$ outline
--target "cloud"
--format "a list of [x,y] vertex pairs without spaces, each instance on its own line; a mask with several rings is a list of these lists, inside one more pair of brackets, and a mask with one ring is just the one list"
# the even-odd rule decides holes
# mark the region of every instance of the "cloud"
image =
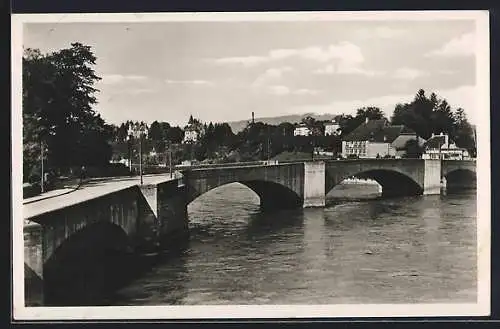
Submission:
[[390,39],[395,38],[401,36],[407,32],[407,30],[403,29],[392,28],[385,26],[381,26],[374,28],[370,29],[366,29],[364,28],[357,31],[357,35],[364,37],[373,38]]
[[213,60],[214,63],[219,64],[240,64],[244,66],[253,66],[267,61],[265,57],[255,56],[247,56],[243,57],[233,57],[221,58]]
[[364,69],[359,66],[355,65],[349,65],[353,63],[340,62],[335,68],[335,65],[331,64],[313,71],[313,73],[320,75],[348,74],[362,75],[367,76],[372,76],[383,75],[384,73],[380,71],[368,70]]
[[145,94],[149,94],[154,93],[158,91],[157,89],[147,88],[138,88],[140,89],[135,89],[127,90],[126,93],[136,95]]
[[114,74],[110,74],[108,75],[104,75],[102,76],[102,80],[100,82],[104,84],[115,84],[127,82],[142,82],[147,80],[147,76],[135,75],[126,75]]
[[320,91],[319,90],[307,89],[301,89],[293,90],[286,86],[280,85],[275,85],[271,86],[268,86],[266,89],[268,93],[279,96],[292,95],[300,95],[302,96],[307,95],[316,95],[320,93]]
[[272,94],[280,96],[287,95],[291,92],[289,88],[285,86],[280,85],[276,85],[274,86],[270,86],[268,87],[268,91]]
[[408,80],[413,80],[420,77],[428,75],[428,73],[417,69],[404,67],[405,68],[400,68],[395,71],[393,75],[393,78],[397,79]]
[[296,90],[292,93],[299,95],[316,95],[320,93],[321,92],[317,90],[305,89],[299,89],[297,90]]
[[167,80],[169,79],[165,80],[165,83],[170,84],[193,85],[213,85],[213,83],[209,81],[203,80]]
[[257,87],[268,84],[269,83],[277,80],[282,77],[285,73],[294,71],[294,69],[288,66],[283,67],[269,68],[254,81],[252,85],[253,87]]
[[391,28],[382,26],[383,27],[379,27],[375,28],[374,32],[377,37],[389,39],[403,35],[406,31],[407,30]]
[[474,33],[467,33],[452,39],[440,48],[430,52],[425,55],[427,57],[444,57],[463,56],[474,55],[476,50],[475,43],[475,37]]
[[[336,101],[325,104],[315,104],[295,106],[291,108],[291,113],[305,113],[354,114],[356,109],[367,106],[376,106],[382,109],[389,118],[391,116],[397,103],[411,102],[415,95],[413,94],[396,94],[362,99]],[[476,103],[476,87],[467,85],[451,89],[435,90],[436,94],[441,98],[445,98],[452,107],[454,109],[461,107],[466,111],[469,122],[476,123],[477,112]]]
[[213,62],[217,64],[238,64],[246,66],[255,66],[263,63],[286,59],[289,58],[299,58],[312,61],[321,62],[327,62],[333,60],[343,61],[351,63],[360,63],[365,60],[359,47],[351,43],[343,41],[337,44],[330,45],[325,47],[316,46],[294,49],[276,49],[269,51],[266,55],[262,56],[230,57],[214,59]]

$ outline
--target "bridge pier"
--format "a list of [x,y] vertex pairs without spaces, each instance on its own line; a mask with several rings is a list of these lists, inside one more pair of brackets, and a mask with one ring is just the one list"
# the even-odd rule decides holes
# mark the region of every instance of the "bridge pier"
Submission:
[[25,302],[26,306],[40,306],[44,305],[43,256],[43,228],[40,224],[32,222],[24,226],[23,234],[24,236],[24,272],[25,278],[24,282],[25,286]]
[[179,186],[178,181],[176,180],[155,185],[157,198],[156,207],[157,205],[157,211],[159,239],[159,245],[163,248],[167,248],[182,245],[189,237],[186,190],[185,186]]
[[424,174],[423,195],[436,195],[441,193],[441,160],[426,159],[424,163]]
[[304,189],[303,196],[304,200],[303,205],[304,208],[309,207],[325,207],[325,162],[304,162]]

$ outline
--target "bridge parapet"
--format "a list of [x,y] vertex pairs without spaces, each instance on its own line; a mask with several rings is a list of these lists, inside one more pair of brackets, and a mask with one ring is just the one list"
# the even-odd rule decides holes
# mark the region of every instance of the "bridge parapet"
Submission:
[[206,168],[193,168],[183,171],[185,178],[187,198],[188,203],[205,193],[220,186],[232,183],[240,183],[247,186],[255,192],[260,198],[262,209],[288,208],[302,206],[304,195],[304,164],[300,163],[284,164],[277,163],[266,165],[261,164],[248,166],[230,166]]
[[345,179],[351,177],[355,177],[372,179],[378,182],[382,187],[382,194],[386,196],[401,195],[410,195],[421,194],[424,189],[424,181],[425,173],[424,160],[420,159],[355,159],[349,160],[342,160],[328,161],[326,164],[326,176],[325,193],[327,193],[334,187]]

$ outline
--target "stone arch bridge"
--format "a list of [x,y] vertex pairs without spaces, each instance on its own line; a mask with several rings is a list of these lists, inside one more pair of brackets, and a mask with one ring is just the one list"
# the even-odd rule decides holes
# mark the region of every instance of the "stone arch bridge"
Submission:
[[[99,248],[118,249],[131,253],[173,244],[177,237],[186,235],[188,226],[187,205],[197,197],[217,187],[235,182],[243,183],[259,195],[262,209],[266,210],[299,207],[325,206],[325,194],[344,179],[354,176],[373,179],[381,184],[384,196],[430,194],[440,194],[441,177],[447,177],[449,181],[466,173],[475,175],[475,161],[448,161],[413,159],[368,159],[357,160],[302,162],[274,164],[232,164],[184,168],[179,177],[160,177],[146,179],[142,186],[136,181],[125,184],[108,182],[104,192],[99,193],[100,185],[85,187],[71,196],[62,196],[51,199],[28,202],[23,206],[24,218],[24,245],[25,275],[28,280],[38,280],[43,283],[41,296],[47,296],[54,286],[63,285],[56,275],[61,271],[61,264],[75,264],[74,252],[88,249],[97,255]],[[27,285],[27,290],[34,290]]]

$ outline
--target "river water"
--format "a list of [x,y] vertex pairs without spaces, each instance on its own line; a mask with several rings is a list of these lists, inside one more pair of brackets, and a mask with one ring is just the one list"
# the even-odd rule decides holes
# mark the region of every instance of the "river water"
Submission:
[[[476,191],[470,191],[457,194],[381,199],[336,200],[323,209],[303,209],[266,214],[259,211],[259,198],[251,191],[240,184],[231,184],[209,191],[188,206],[191,236],[188,246],[178,255],[163,260],[142,276],[117,292],[113,298],[113,305],[297,304],[390,303],[475,302],[477,293],[476,222]],[[372,185],[354,185],[335,190],[328,196],[375,196],[379,190]]]

